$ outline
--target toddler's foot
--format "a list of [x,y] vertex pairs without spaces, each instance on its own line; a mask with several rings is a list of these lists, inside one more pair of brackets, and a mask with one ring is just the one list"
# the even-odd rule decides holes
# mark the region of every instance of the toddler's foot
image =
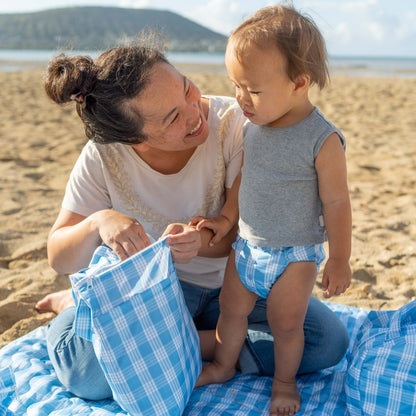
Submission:
[[215,383],[223,383],[233,378],[235,374],[235,368],[226,368],[222,366],[215,362],[211,363],[203,366],[201,373],[198,378],[195,387],[203,386],[203,385]]
[[272,394],[270,410],[270,415],[288,416],[292,416],[300,410],[300,395],[297,386],[296,381],[290,382],[285,382],[278,379],[274,377],[272,390]]

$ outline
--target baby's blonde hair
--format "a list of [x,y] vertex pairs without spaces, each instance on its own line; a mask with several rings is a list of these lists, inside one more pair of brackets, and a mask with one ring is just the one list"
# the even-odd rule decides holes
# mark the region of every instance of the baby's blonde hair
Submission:
[[273,45],[284,55],[287,61],[287,66],[286,70],[289,77],[293,82],[299,76],[305,74],[309,75],[311,85],[316,84],[321,89],[325,87],[329,80],[329,74],[326,49],[324,40],[317,26],[311,18],[301,14],[291,6],[279,5],[262,8],[237,27],[230,36],[227,47],[232,46],[234,54],[239,61],[247,64],[244,60],[245,51],[254,46],[261,49],[266,49]]

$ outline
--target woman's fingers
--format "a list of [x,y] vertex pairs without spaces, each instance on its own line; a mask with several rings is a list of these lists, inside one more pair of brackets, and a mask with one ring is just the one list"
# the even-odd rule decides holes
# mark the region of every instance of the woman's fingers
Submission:
[[168,226],[164,234],[169,236],[165,242],[170,246],[172,255],[173,261],[180,263],[187,263],[197,256],[202,244],[200,234],[195,228],[195,227],[184,224],[175,223]]
[[119,257],[122,261],[151,244],[150,240],[140,223],[135,219],[124,214],[108,210],[110,211],[104,213],[101,221],[100,222],[100,235],[104,244],[108,245]]

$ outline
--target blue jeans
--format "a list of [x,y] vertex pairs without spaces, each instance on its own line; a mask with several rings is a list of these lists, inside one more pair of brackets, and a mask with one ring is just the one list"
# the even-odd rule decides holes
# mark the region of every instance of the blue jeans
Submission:
[[[81,338],[74,333],[73,326],[75,315],[75,307],[69,307],[62,312],[48,325],[47,341],[48,353],[58,378],[64,386],[76,396],[92,400],[98,400],[111,397],[111,391],[96,357],[91,343]],[[303,356],[298,373],[302,374],[317,371],[337,364],[344,355],[349,343],[349,336],[345,327],[334,313],[325,305],[315,298],[311,296],[304,324],[305,343]],[[274,357],[273,338],[267,322],[266,307],[266,300],[259,298],[252,312],[249,316],[249,331],[239,358],[239,362],[242,374],[252,374],[274,376]],[[194,319],[197,329],[202,330],[215,329],[219,313],[219,295],[220,289],[205,289],[181,282],[185,299],[190,312]]]

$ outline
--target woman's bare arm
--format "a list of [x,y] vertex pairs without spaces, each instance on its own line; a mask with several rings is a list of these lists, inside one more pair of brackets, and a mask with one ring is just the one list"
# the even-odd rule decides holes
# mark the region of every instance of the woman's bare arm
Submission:
[[49,264],[60,273],[73,273],[89,265],[94,250],[102,243],[107,244],[122,260],[139,251],[151,243],[149,239],[141,225],[133,218],[113,210],[105,210],[99,211],[87,217],[62,208],[55,223],[50,231],[48,239],[48,254]]

